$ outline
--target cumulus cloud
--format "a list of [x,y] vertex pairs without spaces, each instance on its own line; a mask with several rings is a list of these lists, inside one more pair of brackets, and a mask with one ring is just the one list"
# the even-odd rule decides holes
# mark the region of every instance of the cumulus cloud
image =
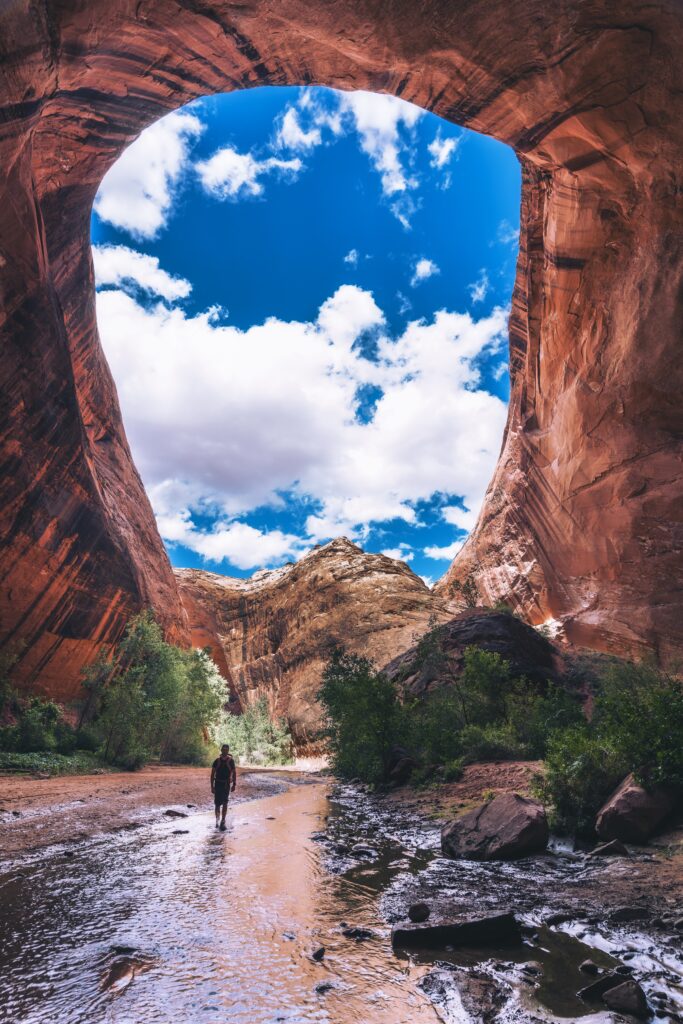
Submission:
[[407,563],[414,559],[414,552],[410,546],[402,541],[397,547],[385,549],[380,552],[387,557],[397,560],[403,561]]
[[436,263],[429,259],[425,258],[420,258],[415,265],[413,275],[410,282],[411,286],[415,287],[421,282],[431,277],[440,273],[440,269]]
[[218,150],[207,160],[196,163],[196,170],[205,190],[219,199],[235,199],[260,195],[265,191],[261,178],[267,175],[273,174],[293,179],[303,169],[303,162],[298,158],[286,160],[275,157],[259,159],[250,153],[239,153],[234,147],[228,146]]
[[424,553],[427,558],[437,561],[452,561],[463,546],[465,540],[457,540],[452,543],[443,547],[435,546],[429,546],[424,549]]
[[344,263],[348,264],[354,267],[358,265],[359,258],[359,254],[357,249],[353,248],[344,256]]
[[203,131],[205,127],[196,115],[185,112],[173,112],[145,130],[123,153],[103,178],[94,203],[94,209],[100,219],[127,232],[136,240],[155,238],[167,222],[179,183],[188,166],[191,144]]
[[322,141],[321,128],[315,125],[306,130],[301,125],[298,110],[291,105],[286,110],[281,119],[276,136],[276,142],[278,146],[292,150],[305,151],[320,145]]
[[479,278],[468,286],[472,302],[477,303],[482,302],[488,293],[490,284],[488,274],[483,268],[480,272]]
[[464,531],[469,532],[473,529],[477,521],[478,511],[456,506],[444,506],[441,511],[442,518],[448,523],[455,526],[459,529]]
[[430,164],[433,168],[442,169],[449,163],[456,152],[459,146],[462,136],[443,138],[439,130],[434,139],[427,147],[431,157]]
[[168,301],[173,301],[187,297],[192,289],[190,282],[180,277],[174,277],[160,267],[158,258],[137,251],[122,245],[93,245],[92,252],[97,286],[113,285],[123,287],[132,285],[152,295],[158,296]]
[[360,91],[341,94],[340,104],[342,111],[350,113],[360,140],[360,145],[380,174],[384,194],[390,196],[417,186],[416,180],[407,173],[402,157],[402,151],[405,147],[401,137],[401,128],[412,129],[424,112],[418,107],[392,96]]
[[226,561],[240,569],[246,570],[301,557],[310,546],[294,535],[285,533],[278,529],[270,530],[261,530],[241,521],[218,522],[209,529],[197,529],[192,523],[190,510],[184,509],[169,515],[157,514],[157,521],[161,535],[169,545],[180,544],[198,553],[207,561],[215,563]]
[[[162,303],[148,305],[119,289],[99,291],[97,302],[101,337],[116,380],[128,437],[167,542],[186,544],[213,562],[225,558],[246,568],[295,556],[301,545],[341,534],[362,539],[373,524],[397,518],[416,524],[415,504],[443,491],[460,495],[468,509],[478,508],[495,462],[505,419],[505,403],[481,388],[477,357],[500,346],[505,330],[505,311],[499,309],[476,321],[470,314],[438,311],[431,321],[412,321],[398,338],[387,333],[385,318],[369,291],[345,284],[322,304],[315,321],[289,323],[273,317],[244,331],[220,321],[211,310],[195,315]],[[264,505],[282,506],[284,494],[310,504],[305,541],[280,531],[247,531],[241,516]],[[357,418],[358,389],[369,385],[378,397],[366,422]],[[205,531],[194,526],[197,516],[216,518],[219,525]],[[372,336],[372,359],[361,340]]]

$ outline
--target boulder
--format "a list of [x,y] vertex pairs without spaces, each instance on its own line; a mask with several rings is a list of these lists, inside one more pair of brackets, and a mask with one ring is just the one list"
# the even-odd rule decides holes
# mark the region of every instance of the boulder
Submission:
[[613,1011],[643,1018],[647,1017],[649,1013],[646,996],[639,984],[632,980],[628,980],[608,990],[602,997],[605,1004]]
[[519,923],[512,912],[482,917],[462,917],[455,921],[429,925],[397,925],[392,930],[392,947],[399,949],[441,949],[446,946],[461,947],[521,943],[522,937]]
[[408,916],[411,922],[416,923],[421,923],[427,920],[430,915],[430,908],[428,904],[422,902],[418,902],[411,905],[408,909]]
[[674,807],[677,795],[674,790],[662,787],[653,787],[647,790],[635,780],[630,774],[620,785],[599,811],[596,821],[596,831],[600,838],[606,841],[617,840],[622,842],[645,843]]
[[516,794],[504,794],[444,825],[441,835],[441,847],[445,855],[457,859],[480,860],[508,860],[523,857],[546,849],[550,831],[542,804]]

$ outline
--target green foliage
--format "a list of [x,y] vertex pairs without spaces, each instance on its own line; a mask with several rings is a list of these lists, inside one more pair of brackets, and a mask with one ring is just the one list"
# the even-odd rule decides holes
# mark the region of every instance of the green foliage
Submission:
[[523,760],[528,758],[528,751],[515,732],[513,727],[508,721],[483,725],[475,724],[465,726],[460,735],[460,746],[464,763],[471,763],[485,761]]
[[596,698],[592,720],[556,733],[550,741],[543,776],[536,781],[536,792],[550,807],[554,827],[560,831],[588,834],[592,832],[596,813],[622,779],[631,771],[644,786],[659,784],[683,785],[683,689],[676,679],[648,664],[607,661],[595,680]]
[[405,724],[405,715],[395,686],[383,673],[377,672],[371,662],[366,658],[336,650],[327,663],[318,697],[327,718],[327,734],[333,770],[343,778],[358,778],[373,783],[387,782],[389,773],[392,748],[401,742]]
[[445,763],[443,774],[443,778],[445,782],[457,782],[462,778],[464,770],[463,759],[455,759]]
[[587,723],[582,726],[575,726],[558,733],[550,739],[543,774],[536,779],[534,789],[539,798],[551,808],[551,824],[558,832],[585,835],[592,833],[596,813],[627,772],[627,766],[623,758],[608,741],[595,735]]
[[677,679],[647,663],[623,663],[609,665],[605,671],[595,704],[593,723],[599,735],[606,737],[623,758],[628,768],[643,785],[669,784],[683,787],[683,686]]
[[231,753],[238,763],[257,765],[283,765],[290,764],[294,761],[292,738],[285,720],[271,720],[266,699],[262,698],[239,715],[229,714],[225,715],[216,733],[217,744],[229,743]]
[[84,682],[89,691],[88,717],[92,718],[91,727],[100,738],[102,755],[106,761],[134,771],[153,757],[181,763],[201,763],[206,761],[209,751],[209,731],[219,720],[226,693],[226,686],[207,652],[177,648],[165,642],[160,627],[147,612],[131,621],[110,663],[102,660],[90,668]]
[[59,775],[66,774],[90,774],[94,771],[102,771],[100,759],[89,752],[78,751],[69,755],[46,751],[28,752],[9,752],[0,750],[0,770],[19,773]]
[[452,584],[452,589],[463,597],[466,607],[473,608],[477,607],[479,598],[478,590],[474,576],[471,573],[466,576],[464,580],[455,580]]

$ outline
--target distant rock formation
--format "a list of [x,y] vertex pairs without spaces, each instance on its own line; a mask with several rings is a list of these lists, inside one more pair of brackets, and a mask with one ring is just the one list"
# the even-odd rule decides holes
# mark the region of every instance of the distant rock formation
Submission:
[[315,549],[298,562],[270,571],[262,571],[245,580],[192,569],[175,570],[194,645],[211,647],[215,661],[227,679],[235,708],[248,706],[260,697],[266,697],[272,712],[289,719],[298,748],[310,749],[320,729],[320,710],[315,699],[326,657],[337,644],[370,658],[379,666],[409,646],[427,629],[431,618],[440,622],[449,616],[442,604],[405,563],[377,554],[369,554],[343,537]]
[[437,592],[457,609],[456,582],[472,574],[483,604],[505,599],[533,623],[555,619],[574,643],[616,653],[653,651],[663,660],[683,654],[681,583],[683,576],[683,361],[680,357],[683,206],[680,201],[683,142],[683,17],[679,0],[593,0],[455,3],[451,0],[393,1],[240,3],[91,0],[87,3],[11,3],[0,6],[0,166],[3,170],[3,201],[0,205],[0,391],[0,645],[20,651],[17,681],[64,699],[78,690],[79,668],[120,636],[128,616],[149,604],[174,639],[189,640],[177,589],[125,437],[115,389],[98,340],[89,231],[91,204],[104,173],[141,130],[166,113],[200,96],[255,86],[317,84],[393,94],[513,146],[522,164],[522,211],[519,260],[510,323],[511,402],[501,456],[476,529]]

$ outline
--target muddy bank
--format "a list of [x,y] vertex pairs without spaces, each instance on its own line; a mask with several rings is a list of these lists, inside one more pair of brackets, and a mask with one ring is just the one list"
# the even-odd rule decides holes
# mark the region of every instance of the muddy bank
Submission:
[[[5,860],[16,855],[60,843],[77,843],[101,834],[136,828],[145,823],[157,819],[164,809],[175,809],[182,812],[211,811],[213,804],[210,788],[210,768],[154,766],[134,773],[126,772],[95,775],[66,776],[44,779],[8,776],[0,778],[0,859]],[[238,770],[238,785],[232,799],[235,803],[284,792],[292,782],[306,781],[308,777],[285,771],[275,773],[258,769]]]

